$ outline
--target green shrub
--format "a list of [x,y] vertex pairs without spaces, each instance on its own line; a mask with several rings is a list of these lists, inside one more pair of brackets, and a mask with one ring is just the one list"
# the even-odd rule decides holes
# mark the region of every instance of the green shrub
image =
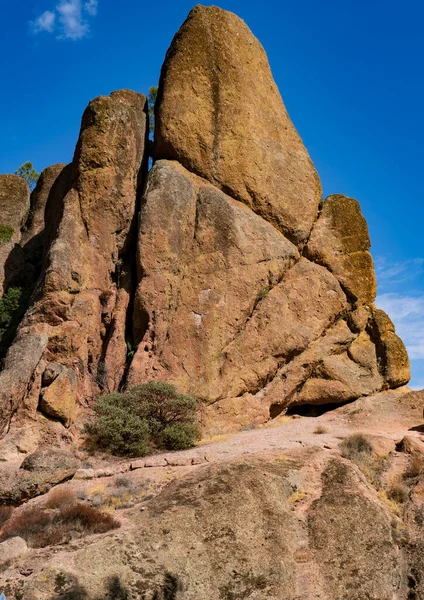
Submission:
[[117,455],[142,456],[158,448],[164,448],[172,450],[190,448],[199,434],[196,424],[196,402],[194,398],[177,393],[173,385],[161,382],[151,382],[146,384],[137,386],[123,393],[116,392],[99,397],[94,407],[95,420],[86,426],[86,431],[91,437],[95,445]]
[[198,437],[198,432],[195,426],[191,423],[175,423],[175,424],[167,426],[163,431],[160,438],[161,440],[161,445],[166,448],[172,450],[182,450],[193,446],[195,441]]
[[0,224],[0,244],[5,243],[7,243],[11,241],[14,231],[14,229],[6,225]]

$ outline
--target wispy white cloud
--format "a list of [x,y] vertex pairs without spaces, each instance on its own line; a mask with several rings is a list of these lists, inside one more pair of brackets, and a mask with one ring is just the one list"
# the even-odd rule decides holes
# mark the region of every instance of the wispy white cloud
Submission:
[[397,333],[403,340],[406,346],[411,359],[424,359],[424,294],[418,295],[414,295],[390,293],[386,293],[377,297],[376,304],[387,313],[395,324]]
[[54,12],[47,10],[38,17],[32,24],[32,28],[35,33],[39,33],[45,31],[51,33],[53,32],[55,26],[56,16]]
[[84,8],[87,12],[89,15],[94,16],[97,14],[98,4],[98,0],[87,0],[84,4]]
[[411,281],[420,275],[424,274],[424,258],[416,258],[403,261],[394,262],[385,257],[377,257],[375,260],[375,267],[378,285],[382,288],[386,288],[409,281]]
[[97,13],[98,7],[98,0],[67,0],[60,0],[52,10],[48,10],[41,14],[35,21],[31,23],[33,33],[47,32],[56,34],[57,39],[79,40],[87,36],[90,30],[88,21],[90,17],[94,17]]

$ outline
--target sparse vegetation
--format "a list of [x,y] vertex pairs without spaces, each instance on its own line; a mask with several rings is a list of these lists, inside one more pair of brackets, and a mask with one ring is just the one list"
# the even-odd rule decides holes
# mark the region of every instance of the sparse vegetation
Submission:
[[424,466],[422,457],[417,455],[412,455],[410,459],[409,464],[404,474],[404,479],[414,479],[420,475],[423,471]]
[[360,434],[353,434],[345,438],[340,445],[341,455],[350,460],[356,464],[365,476],[376,489],[380,489],[381,485],[381,476],[387,466],[387,459],[375,455],[372,445],[366,436]]
[[142,456],[159,448],[178,450],[192,447],[199,435],[196,423],[196,402],[194,398],[177,393],[173,385],[161,382],[151,382],[134,388],[124,393],[117,392],[101,396],[94,406],[96,417],[94,421],[86,426],[86,432],[90,437],[89,441],[97,447],[117,455]]
[[352,434],[343,440],[340,446],[341,452],[343,457],[356,462],[359,456],[361,458],[365,455],[370,455],[374,452],[371,444],[367,438],[362,434]]
[[315,429],[313,433],[319,435],[321,435],[326,433],[329,431],[322,425],[318,425]]
[[56,509],[71,505],[76,503],[77,495],[74,491],[67,488],[62,488],[54,488],[48,495],[44,504],[45,508]]
[[157,97],[158,87],[156,86],[152,86],[149,88],[148,103],[149,126],[150,135],[151,134],[153,135],[155,127],[155,117],[154,110]]
[[26,540],[30,547],[37,548],[66,543],[74,539],[80,538],[90,534],[101,533],[120,527],[119,522],[110,515],[99,511],[80,503],[76,503],[69,505],[61,505],[57,510],[52,510],[38,506],[29,507],[19,511],[15,511],[2,528],[0,534],[0,541],[13,537],[19,536]]
[[10,242],[12,238],[14,231],[14,229],[6,225],[0,224],[0,244],[2,244]]
[[95,508],[108,510],[117,510],[131,507],[143,499],[149,486],[150,480],[146,478],[143,482],[136,484],[130,477],[123,475],[118,476],[106,486],[100,485],[90,490],[84,494],[84,500],[91,506]]
[[34,188],[39,178],[40,174],[34,169],[33,165],[29,160],[23,164],[15,171],[15,175],[22,177],[28,184],[31,191]]
[[389,499],[399,504],[402,504],[407,502],[409,498],[409,489],[402,481],[398,480],[393,482],[390,487],[387,493]]

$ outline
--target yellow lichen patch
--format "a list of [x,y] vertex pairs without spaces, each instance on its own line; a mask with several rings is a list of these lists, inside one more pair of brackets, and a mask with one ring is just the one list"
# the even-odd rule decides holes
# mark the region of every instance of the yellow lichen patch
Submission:
[[294,504],[303,500],[304,500],[307,495],[307,493],[305,490],[301,489],[293,493],[288,500],[289,505],[290,504]]

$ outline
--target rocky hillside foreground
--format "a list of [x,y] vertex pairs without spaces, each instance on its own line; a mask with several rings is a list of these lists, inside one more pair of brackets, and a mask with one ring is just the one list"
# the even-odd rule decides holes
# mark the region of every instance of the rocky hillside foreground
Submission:
[[[408,394],[410,373],[407,352],[388,315],[375,307],[376,284],[367,225],[357,201],[337,193],[324,200],[318,175],[283,103],[262,47],[241,19],[219,8],[196,6],[172,41],[162,69],[155,112],[154,143],[149,143],[146,97],[126,89],[91,100],[84,114],[72,164],[46,168],[31,196],[22,178],[0,175],[0,535],[1,588],[13,599],[105,598],[188,599],[424,599],[422,559],[422,394]],[[83,430],[96,399],[103,393],[125,390],[148,381],[165,381],[198,399],[203,437],[230,435],[228,439],[179,454],[160,455],[127,463],[89,456]],[[149,171],[149,150],[155,159]]]
[[[424,599],[423,555],[424,549],[424,443],[422,433],[423,394],[399,389],[369,397],[317,417],[281,417],[270,427],[262,427],[202,444],[191,450],[130,461],[91,460],[83,470],[74,465],[68,475],[72,479],[17,509],[17,514],[45,506],[56,507],[74,497],[91,506],[101,506],[121,524],[119,529],[40,548],[28,548],[23,540],[2,543],[0,586],[8,599],[42,600],[112,598],[210,600],[260,599],[297,600],[363,600]],[[348,441],[359,432],[371,445],[371,451]],[[26,533],[30,544],[38,539]],[[47,529],[46,536],[61,533]]]

